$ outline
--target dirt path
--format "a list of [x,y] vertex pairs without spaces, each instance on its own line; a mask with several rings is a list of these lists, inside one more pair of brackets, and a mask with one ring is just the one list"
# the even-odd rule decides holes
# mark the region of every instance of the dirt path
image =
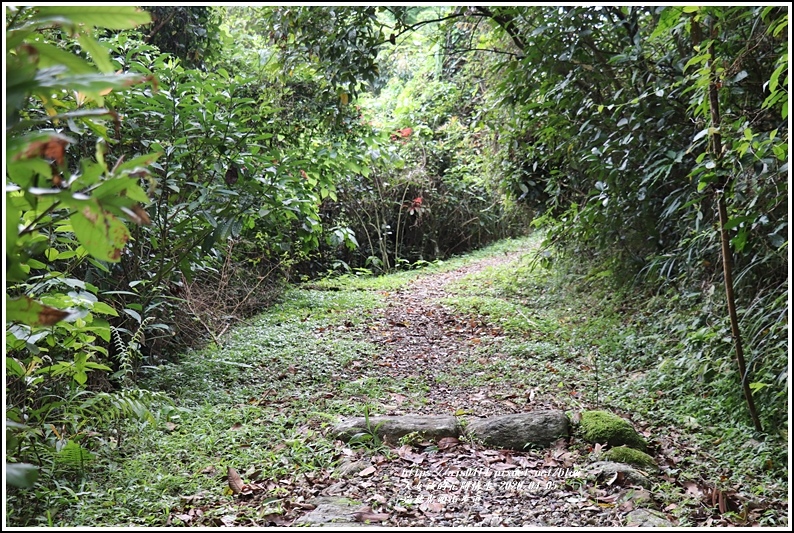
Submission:
[[[353,446],[342,449],[344,458],[331,485],[313,484],[305,497],[343,497],[359,502],[358,519],[372,518],[391,526],[625,526],[625,514],[633,509],[634,503],[615,504],[622,487],[593,488],[584,496],[579,478],[566,475],[589,462],[564,439],[550,449],[521,452],[488,449],[479,444],[450,438],[437,443],[416,441],[372,445],[368,451]],[[512,390],[500,381],[449,384],[443,377],[476,357],[483,366],[490,362],[482,348],[502,340],[504,332],[476,316],[458,314],[440,301],[450,295],[448,285],[480,270],[518,260],[520,252],[489,257],[452,271],[421,277],[399,290],[385,295],[387,304],[380,316],[365,326],[369,339],[381,347],[374,369],[362,372],[371,378],[373,373],[398,383],[408,379],[427,387],[419,402],[406,391],[395,390],[390,393],[392,401],[376,414],[425,414],[485,416],[559,407],[552,399],[544,403],[533,400],[531,391]],[[603,503],[596,506],[594,498],[602,498]]]
[[[513,396],[502,391],[500,385],[471,387],[451,385],[438,377],[446,375],[456,367],[477,357],[476,352],[502,338],[504,334],[499,327],[491,325],[479,317],[462,315],[440,301],[454,295],[446,290],[448,285],[487,268],[517,260],[521,254],[514,252],[485,259],[455,270],[422,277],[386,297],[387,305],[381,318],[368,326],[370,340],[383,348],[378,364],[383,375],[398,378],[413,378],[427,385],[426,403],[407,409],[414,413],[433,414],[452,414],[462,411],[480,416],[518,412],[524,409],[513,401],[497,402],[492,398],[499,395]],[[403,414],[407,410],[398,406],[385,414]],[[480,356],[480,362],[487,364],[488,360]]]
[[[715,489],[710,477],[688,467],[688,463],[709,465],[709,456],[690,441],[685,431],[636,419],[634,426],[650,443],[649,451],[660,470],[632,470],[592,472],[602,446],[583,442],[577,430],[547,447],[517,451],[491,448],[466,435],[431,441],[412,433],[396,441],[383,441],[373,426],[355,442],[336,441],[332,427],[341,415],[455,415],[459,428],[482,417],[553,409],[574,416],[582,409],[611,409],[592,392],[593,374],[586,352],[587,332],[574,302],[563,301],[552,285],[535,279],[519,268],[523,252],[492,255],[442,273],[424,273],[396,290],[383,290],[393,282],[389,279],[359,284],[345,281],[305,286],[290,301],[291,309],[276,320],[253,325],[244,334],[256,337],[258,327],[273,328],[256,343],[240,343],[243,362],[250,367],[246,350],[275,351],[266,358],[267,383],[255,397],[246,392],[247,403],[263,406],[253,423],[268,426],[267,417],[288,416],[289,422],[264,446],[273,456],[249,458],[240,473],[248,485],[223,481],[234,496],[221,502],[185,505],[172,516],[178,523],[194,525],[311,526],[469,527],[588,527],[732,525],[737,521],[718,506],[750,509],[757,519],[766,504],[782,514],[782,503],[765,503],[734,490]],[[282,360],[274,355],[281,346],[288,351]],[[236,420],[230,432],[246,426]]]

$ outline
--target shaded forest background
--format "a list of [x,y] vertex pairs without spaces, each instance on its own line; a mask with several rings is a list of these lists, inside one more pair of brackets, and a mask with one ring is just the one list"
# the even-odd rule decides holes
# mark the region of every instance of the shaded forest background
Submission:
[[[641,302],[654,307],[657,334],[670,337],[669,353],[637,354],[667,366],[670,381],[659,385],[686,394],[692,383],[714,399],[714,416],[750,424],[741,383],[750,388],[766,435],[788,438],[788,12],[786,7],[177,7],[49,7],[6,9],[6,431],[8,480],[20,490],[34,485],[40,473],[57,480],[64,453],[77,461],[104,442],[99,436],[123,419],[152,417],[163,394],[136,386],[139,370],[177,359],[182,351],[220,338],[231,326],[276,301],[284,284],[333,274],[370,275],[415,268],[535,229],[545,232],[544,261],[565,263],[586,283],[611,291],[630,308]],[[746,368],[743,377],[737,371],[725,298],[720,229],[726,232]],[[727,219],[719,224],[718,202],[727,206]]]

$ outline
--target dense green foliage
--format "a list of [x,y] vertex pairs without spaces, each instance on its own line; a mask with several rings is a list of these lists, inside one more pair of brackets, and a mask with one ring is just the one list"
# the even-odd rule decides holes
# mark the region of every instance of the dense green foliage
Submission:
[[[645,298],[657,314],[636,319],[673,342],[657,350],[655,386],[680,394],[714,398],[713,410],[735,423],[748,421],[739,383],[749,384],[767,434],[787,433],[788,353],[788,10],[783,7],[514,7],[178,7],[46,7],[6,8],[6,162],[5,221],[7,469],[9,482],[20,491],[78,478],[98,452],[122,446],[126,417],[148,425],[176,413],[169,397],[137,387],[141,368],[176,362],[180,351],[220,339],[232,325],[275,302],[285,281],[334,273],[372,274],[419,267],[537,227],[546,230],[544,262],[575,263],[580,280],[613,292],[633,305]],[[725,202],[738,314],[748,367],[745,376],[737,374],[722,282],[718,202]]]
[[[788,281],[788,98],[787,11],[781,7],[552,7],[502,7],[380,8],[378,24],[367,26],[367,32],[381,31],[380,38],[369,36],[365,41],[397,45],[404,33],[417,40],[419,30],[438,24],[433,34],[438,51],[433,77],[392,60],[395,74],[415,73],[398,97],[376,82],[372,89],[393,98],[387,109],[398,127],[442,141],[413,159],[470,175],[491,173],[490,183],[539,212],[535,224],[548,228],[549,246],[586,262],[593,277],[636,284],[635,290],[668,296],[673,311],[693,314],[680,339],[683,356],[673,363],[684,376],[720,374],[715,384],[728,399],[737,377],[730,369],[732,336],[720,287],[723,274],[716,204],[725,200],[732,267],[741,333],[748,340],[748,370],[737,379],[747,381],[764,406],[762,417],[774,428],[787,418],[780,406],[787,390],[787,345]],[[362,43],[341,50],[335,45],[358,29],[350,15],[331,16],[322,27],[309,22],[325,10],[307,7],[278,10],[274,20],[292,28],[291,40],[313,46],[290,50],[291,56],[306,55],[338,90],[349,91],[353,80],[372,83],[372,71],[378,67],[378,47],[362,50]],[[447,143],[456,156],[452,162],[442,146],[450,137],[438,129],[455,127],[471,128],[459,142]],[[469,53],[482,51],[472,72],[468,72]],[[714,155],[709,148],[721,139],[722,152]],[[477,132],[482,124],[489,125],[490,137]],[[367,21],[375,19],[375,8],[367,8]],[[712,109],[719,110],[720,124],[715,124]],[[740,413],[727,398],[730,413]],[[422,88],[411,94],[412,82]],[[405,199],[414,192],[407,186]]]

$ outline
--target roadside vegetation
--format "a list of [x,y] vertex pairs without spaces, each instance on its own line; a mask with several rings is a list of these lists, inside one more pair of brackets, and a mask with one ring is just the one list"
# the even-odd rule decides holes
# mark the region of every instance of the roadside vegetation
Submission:
[[[322,478],[344,453],[321,435],[337,417],[394,403],[419,409],[432,405],[435,387],[505,388],[503,401],[528,391],[571,410],[607,407],[670,436],[655,440],[655,452],[671,460],[670,490],[686,485],[694,502],[705,485],[762,496],[763,511],[720,508],[727,523],[780,524],[789,429],[788,8],[784,6],[620,6],[254,6],[6,6],[5,297],[6,524],[19,525],[221,524],[239,501],[223,492],[230,468],[271,485],[256,488],[274,499],[255,511],[288,522],[300,507],[285,508],[297,475]],[[408,379],[412,359],[377,362],[389,346],[369,327],[412,282],[455,271],[460,276],[444,286],[443,306],[462,321],[445,346],[460,341],[473,356],[434,369]],[[184,514],[185,498],[202,499],[208,523]],[[684,522],[703,522],[692,506],[671,502]],[[457,269],[487,257],[492,266],[465,274]],[[372,438],[369,445],[388,456],[389,448]],[[378,327],[407,328],[399,317]]]

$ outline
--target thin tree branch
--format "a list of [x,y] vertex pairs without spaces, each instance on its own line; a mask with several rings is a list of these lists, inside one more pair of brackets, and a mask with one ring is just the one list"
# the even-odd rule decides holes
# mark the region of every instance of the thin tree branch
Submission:
[[448,49],[449,53],[460,54],[472,52],[479,52],[479,51],[512,56],[519,60],[524,58],[525,56],[517,53],[501,50],[486,48],[479,48],[476,47],[472,48],[458,48]]
[[500,26],[510,37],[516,47],[523,52],[526,47],[518,29],[517,29],[513,18],[508,16],[494,14],[488,7],[480,6],[475,6],[476,10],[483,15],[490,18]]
[[144,42],[149,43],[165,25],[173,19],[177,11],[171,11],[148,35],[144,38]]
[[455,11],[449,15],[437,18],[418,22],[412,25],[402,25],[398,20],[398,26],[402,27],[397,33],[393,33],[388,39],[377,44],[376,46],[388,43],[393,43],[393,39],[395,39],[410,31],[414,31],[419,28],[425,25],[435,23],[441,22],[467,16],[465,12]]

